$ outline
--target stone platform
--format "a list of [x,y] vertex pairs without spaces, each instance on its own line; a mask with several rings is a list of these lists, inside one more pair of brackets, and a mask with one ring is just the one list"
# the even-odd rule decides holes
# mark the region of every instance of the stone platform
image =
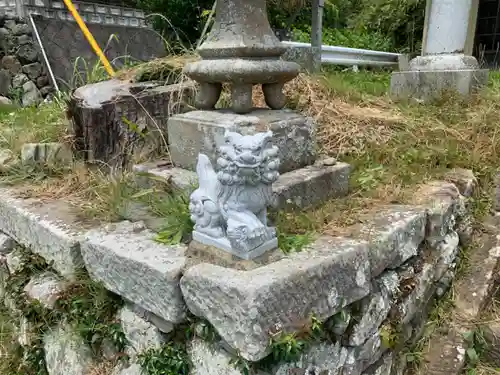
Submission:
[[[315,164],[286,173],[281,174],[277,182],[273,184],[272,208],[279,209],[288,209],[303,208],[324,202],[330,199],[343,197],[347,195],[349,186],[349,179],[351,168],[349,164],[335,161],[335,159],[318,160]],[[134,171],[138,173],[138,182],[147,188],[149,184],[148,175],[168,181],[176,188],[189,192],[193,191],[197,184],[197,177],[195,172],[180,168],[175,168],[162,161],[133,166]]]
[[217,159],[216,151],[218,146],[224,144],[224,134],[227,130],[237,132],[243,135],[248,135],[269,130],[273,132],[273,143],[280,150],[280,173],[286,173],[313,164],[316,159],[315,125],[312,119],[294,111],[285,110],[256,109],[245,115],[236,114],[227,110],[205,111],[193,111],[171,117],[168,121],[168,133],[170,152],[172,163],[177,167],[194,171],[199,153],[206,154],[214,166]]
[[[55,260],[54,270],[64,278],[74,273],[68,270],[80,264],[74,261],[62,268],[71,258],[82,260],[91,277],[127,301],[128,311],[122,311],[119,318],[130,347],[140,352],[161,343],[161,332],[168,331],[185,320],[188,311],[214,327],[222,340],[209,343],[196,336],[188,345],[193,374],[242,374],[232,364],[235,353],[252,362],[266,358],[270,352],[270,337],[279,333],[302,332],[312,315],[324,322],[323,329],[336,340],[312,342],[296,361],[274,363],[266,375],[305,374],[309,371],[362,375],[383,374],[395,369],[399,346],[387,346],[381,336],[396,335],[399,344],[417,341],[426,321],[426,314],[433,305],[434,297],[441,298],[455,275],[461,236],[469,225],[466,200],[473,192],[471,180],[463,183],[437,182],[425,185],[415,193],[415,203],[411,205],[379,207],[376,213],[357,225],[347,228],[344,237],[320,236],[300,252],[268,258],[258,262],[235,265],[230,258],[214,264],[207,259],[190,259],[190,252],[186,245],[169,246],[154,242],[154,234],[139,223],[124,222],[116,224],[81,223],[65,201],[54,202],[17,198],[15,189],[1,189],[0,201],[0,231],[48,260]],[[0,244],[0,252],[7,256],[7,267],[12,256],[13,241],[8,239]],[[13,271],[0,269],[0,280],[8,280],[4,275]],[[497,257],[492,262],[497,265]]]

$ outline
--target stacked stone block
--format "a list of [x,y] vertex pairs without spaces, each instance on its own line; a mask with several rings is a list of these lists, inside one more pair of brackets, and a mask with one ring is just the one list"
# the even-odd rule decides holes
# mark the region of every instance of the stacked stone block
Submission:
[[[234,361],[236,355],[251,364],[270,359],[270,335],[298,333],[312,315],[323,322],[323,328],[330,339],[313,341],[296,361],[275,363],[263,373],[275,375],[316,373],[369,375],[398,373],[401,369],[398,352],[418,339],[435,298],[441,298],[453,280],[458,260],[458,251],[470,228],[470,217],[467,208],[467,197],[473,193],[474,178],[463,183],[437,182],[424,185],[416,194],[414,204],[407,206],[388,206],[375,212],[365,224],[349,227],[345,237],[321,236],[306,249],[248,271],[243,271],[206,263],[194,265],[187,262],[186,245],[166,246],[153,241],[154,234],[140,222],[125,222],[103,226],[93,226],[80,222],[65,202],[45,202],[15,198],[15,191],[3,188],[0,192],[0,239],[2,258],[0,294],[6,306],[13,308],[4,284],[22,262],[14,248],[24,246],[50,263],[53,270],[34,277],[25,287],[26,296],[50,308],[59,294],[76,276],[83,265],[92,278],[128,302],[117,315],[128,342],[127,352],[131,362],[117,366],[116,373],[137,374],[141,371],[136,361],[143,351],[161,347],[166,341],[166,335],[185,323],[189,316],[195,315],[214,328],[220,338],[212,343],[197,337],[187,344],[194,374],[241,374]],[[50,375],[59,375],[57,362],[68,356],[75,360],[67,362],[83,371],[97,361],[75,335],[62,323],[44,338],[45,357]],[[28,346],[31,340],[20,332],[30,332],[25,321],[19,319],[19,341]],[[65,367],[66,374],[76,370]]]
[[38,104],[45,98],[50,95],[53,91],[40,51],[34,40],[30,26],[22,19],[16,17],[4,16],[0,15],[0,95],[25,106],[29,106]]

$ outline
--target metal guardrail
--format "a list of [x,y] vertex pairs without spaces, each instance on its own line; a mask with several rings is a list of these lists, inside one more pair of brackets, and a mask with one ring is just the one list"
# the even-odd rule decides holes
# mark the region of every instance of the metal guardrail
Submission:
[[[324,64],[330,64],[350,66],[369,66],[392,67],[397,67],[401,56],[403,55],[396,53],[385,52],[370,50],[359,49],[344,47],[323,45],[321,53],[321,62]],[[288,41],[283,41],[282,43],[287,46],[297,48],[312,48],[309,43],[294,42]]]

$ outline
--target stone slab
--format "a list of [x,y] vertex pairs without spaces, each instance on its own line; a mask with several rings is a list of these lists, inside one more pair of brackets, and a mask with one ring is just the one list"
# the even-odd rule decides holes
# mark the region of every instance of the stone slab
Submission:
[[177,323],[185,319],[185,309],[179,285],[182,270],[185,265],[185,246],[166,246],[153,241],[154,233],[144,229],[141,223],[134,223],[125,222],[110,225],[106,229],[88,231],[82,244],[82,255],[87,269],[92,278],[103,283],[106,288],[145,309],[170,322]]
[[486,85],[488,80],[488,70],[484,69],[478,70],[454,70],[432,71],[415,71],[393,72],[391,79],[391,97],[395,100],[405,100],[412,99],[426,102],[438,99],[442,97],[444,92],[454,92],[466,97],[476,92],[482,87]]
[[396,268],[412,257],[416,255],[420,244],[424,241],[427,215],[425,209],[420,207],[404,206],[393,205],[388,207],[380,208],[369,216],[369,221],[365,224],[355,226],[349,230],[349,235],[369,242],[371,271],[373,277],[380,275],[386,268]]
[[197,163],[198,154],[203,153],[207,155],[214,166],[217,159],[217,148],[224,144],[224,133],[228,130],[248,135],[269,130],[274,131],[273,143],[280,150],[280,173],[288,172],[314,163],[316,159],[315,125],[312,119],[290,110],[255,109],[251,113],[243,115],[236,114],[227,110],[205,111],[194,111],[173,116],[168,121],[168,133],[171,158],[174,166],[194,171]]
[[74,278],[79,269],[83,266],[80,250],[79,239],[86,230],[86,225],[79,221],[68,204],[59,201],[45,202],[35,199],[25,199],[17,198],[17,193],[14,189],[0,188],[0,230],[22,245],[29,248],[33,252],[41,256],[49,263],[53,262],[52,267],[66,278]]
[[325,319],[336,314],[343,307],[368,295],[371,287],[371,278],[368,255],[368,247],[365,242],[331,237],[321,237],[306,249],[274,263],[249,271],[240,271],[209,264],[199,264],[188,269],[181,280],[181,288],[187,305],[192,313],[209,321],[225,341],[243,357],[252,361],[260,360],[267,355],[270,333],[277,329],[292,333],[297,329],[297,325],[309,320],[312,313],[320,319]]
[[[272,207],[276,209],[290,209],[303,208],[321,203],[330,199],[343,197],[348,194],[351,167],[348,163],[337,162],[332,165],[324,165],[320,160],[315,165],[309,166],[293,171],[281,174],[278,180],[273,185]],[[177,188],[191,193],[197,185],[197,178],[196,173],[185,169],[172,167],[161,162],[143,164],[134,166],[134,170],[138,173],[138,182],[145,187],[150,186],[147,175],[169,181]]]

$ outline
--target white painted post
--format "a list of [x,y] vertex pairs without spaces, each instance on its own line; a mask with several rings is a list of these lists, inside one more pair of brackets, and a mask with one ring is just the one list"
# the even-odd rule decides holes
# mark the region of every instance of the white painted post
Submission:
[[476,18],[471,15],[478,10],[473,7],[477,6],[477,2],[473,0],[427,0],[426,16],[425,20],[422,50],[422,56],[415,59],[410,63],[411,70],[436,70],[459,69],[477,69],[478,65],[477,60],[473,57],[464,55],[468,40],[468,35],[471,29],[470,21]]

